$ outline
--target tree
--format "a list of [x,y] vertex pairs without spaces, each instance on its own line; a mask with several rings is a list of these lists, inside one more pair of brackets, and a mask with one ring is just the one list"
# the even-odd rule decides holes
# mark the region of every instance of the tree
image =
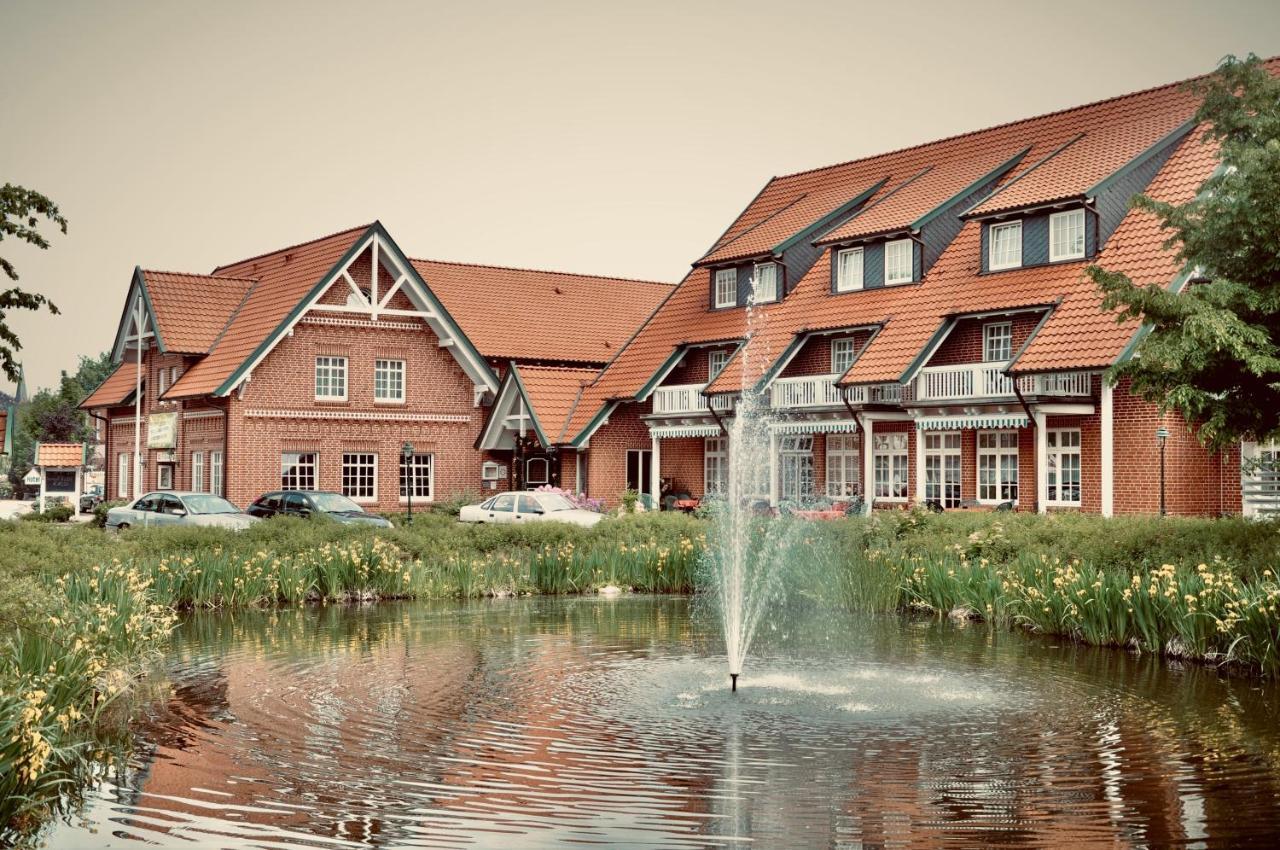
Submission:
[[1160,285],[1137,285],[1125,275],[1093,266],[1088,272],[1104,293],[1103,309],[1118,310],[1122,318],[1142,318],[1149,330],[1131,359],[1110,369],[1109,380],[1130,379],[1135,393],[1197,424],[1200,441],[1218,450],[1244,439],[1264,440],[1280,431],[1280,130],[1280,84],[1252,54],[1243,60],[1228,56],[1213,75],[1189,85],[1204,98],[1195,118],[1207,127],[1202,140],[1219,148],[1221,164],[1192,201],[1171,205],[1140,194],[1133,199],[1133,206],[1150,212],[1171,233],[1166,243],[1193,274],[1181,293]]
[[95,357],[80,356],[78,370],[73,375],[63,371],[57,390],[42,389],[27,402],[17,407],[18,424],[14,431],[9,478],[15,489],[21,487],[22,478],[34,463],[34,446],[36,442],[87,442],[94,438],[95,429],[89,415],[77,408],[78,404],[110,374],[114,368],[109,351]]
[[[67,233],[67,221],[60,213],[56,204],[42,194],[7,183],[0,190],[0,242],[7,238],[15,238],[47,251],[49,244],[37,228],[41,216],[59,225],[63,234]],[[61,311],[46,297],[14,286],[0,292],[0,366],[11,381],[17,381],[20,373],[15,353],[21,349],[20,341],[7,324],[8,312],[15,309],[36,310],[46,306],[55,316]],[[17,270],[10,261],[0,257],[0,268],[11,281],[18,281]]]

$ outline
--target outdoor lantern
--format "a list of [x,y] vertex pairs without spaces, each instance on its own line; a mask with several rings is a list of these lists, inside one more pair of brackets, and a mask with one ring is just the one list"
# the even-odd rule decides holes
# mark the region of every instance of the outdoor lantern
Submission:
[[1160,483],[1160,515],[1165,517],[1166,513],[1165,460],[1165,452],[1166,442],[1169,435],[1168,428],[1161,426],[1157,428],[1156,435],[1160,448],[1160,463],[1159,467]]
[[404,470],[404,476],[407,499],[407,522],[411,524],[412,518],[412,494],[414,487],[414,472],[411,463],[414,452],[414,447],[411,442],[405,441],[402,446],[402,454]]

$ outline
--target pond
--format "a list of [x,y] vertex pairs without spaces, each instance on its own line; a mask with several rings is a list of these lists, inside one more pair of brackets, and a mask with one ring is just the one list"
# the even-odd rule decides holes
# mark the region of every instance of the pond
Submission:
[[170,683],[135,726],[139,747],[121,781],[91,791],[80,813],[46,830],[49,847],[560,847],[574,844],[639,847],[876,847],[1235,844],[1280,834],[1280,691],[1274,684],[1221,677],[1212,670],[983,628],[890,617],[784,614],[763,625],[736,694],[729,693],[720,639],[692,601],[668,597],[514,599],[452,604],[386,604],[192,616],[179,628],[166,666]]

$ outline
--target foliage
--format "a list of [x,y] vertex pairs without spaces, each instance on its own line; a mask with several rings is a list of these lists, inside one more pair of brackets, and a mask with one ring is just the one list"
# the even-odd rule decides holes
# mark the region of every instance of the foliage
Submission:
[[622,495],[621,500],[622,509],[624,514],[632,514],[636,512],[636,508],[639,498],[639,492],[633,489],[626,489]]
[[1135,357],[1112,368],[1109,379],[1130,378],[1136,393],[1199,424],[1198,437],[1218,450],[1243,439],[1264,439],[1280,430],[1280,82],[1271,76],[1253,55],[1242,61],[1229,56],[1215,74],[1192,87],[1203,99],[1195,118],[1207,126],[1203,139],[1217,147],[1223,166],[1203,184],[1197,197],[1178,205],[1138,196],[1133,205],[1154,215],[1170,235],[1168,247],[1177,247],[1179,261],[1208,280],[1192,283],[1181,292],[1154,284],[1147,285],[1095,266],[1088,271],[1104,293],[1103,309],[1118,310],[1123,318],[1142,318],[1150,328]]
[[[47,249],[50,245],[38,229],[39,219],[43,217],[56,224],[64,235],[67,231],[67,221],[60,213],[56,204],[41,194],[7,182],[0,190],[0,243],[7,238],[18,239],[41,249]],[[7,315],[12,309],[37,310],[46,306],[52,314],[58,314],[60,310],[46,297],[14,286],[0,292],[0,366],[11,381],[18,381],[21,369],[16,360],[16,352],[22,348],[20,342],[8,325]],[[19,277],[16,269],[10,261],[0,256],[0,268],[11,281],[17,281]]]
[[118,500],[104,501],[100,502],[94,507],[92,525],[100,529],[105,528],[108,512],[113,508],[128,505],[128,500]]
[[110,374],[114,367],[108,351],[94,357],[81,356],[77,370],[73,375],[63,371],[56,391],[47,389],[39,391],[28,401],[17,407],[18,425],[14,432],[9,478],[15,488],[22,488],[22,479],[34,462],[34,446],[36,442],[85,442],[94,439],[94,427],[87,413],[78,409],[78,405]]
[[43,511],[32,511],[22,515],[20,520],[27,521],[50,523],[66,523],[75,515],[75,508],[64,500],[48,500]]
[[485,497],[472,493],[462,493],[431,503],[429,509],[431,513],[456,518],[463,507],[483,501]]
[[602,499],[588,497],[585,493],[576,493],[551,485],[543,485],[534,489],[538,492],[548,493],[561,496],[567,500],[577,508],[602,513],[604,509],[604,503]]

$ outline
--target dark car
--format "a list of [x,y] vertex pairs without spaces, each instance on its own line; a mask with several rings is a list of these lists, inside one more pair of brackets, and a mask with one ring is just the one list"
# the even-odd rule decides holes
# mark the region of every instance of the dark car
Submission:
[[392,523],[382,517],[369,514],[348,497],[338,493],[319,491],[278,491],[265,494],[250,505],[246,510],[249,515],[265,518],[281,515],[305,518],[324,516],[343,523],[359,523],[390,528]]
[[94,485],[79,496],[79,508],[81,513],[91,513],[103,500],[103,491],[101,485]]

